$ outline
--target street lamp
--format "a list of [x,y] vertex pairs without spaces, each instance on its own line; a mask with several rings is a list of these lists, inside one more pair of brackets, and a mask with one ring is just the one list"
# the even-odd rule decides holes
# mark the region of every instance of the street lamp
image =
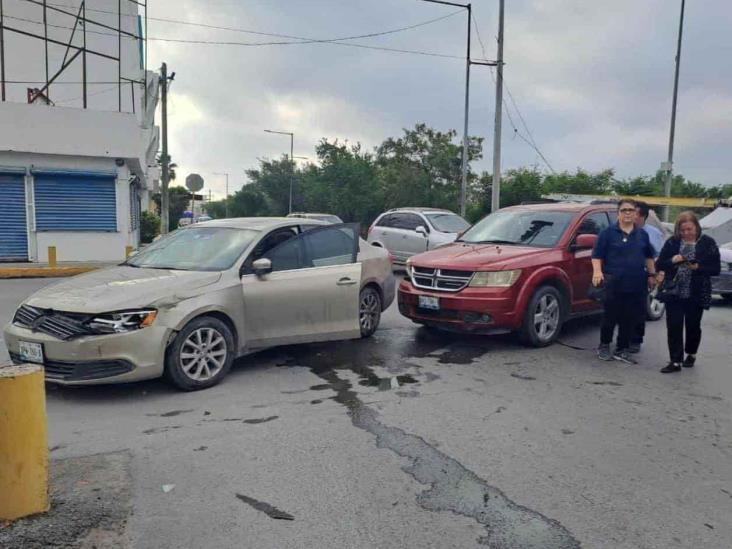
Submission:
[[225,217],[228,218],[229,216],[229,206],[228,202],[229,196],[229,174],[227,173],[222,173],[214,172],[214,175],[222,175],[226,177],[225,204]]
[[292,213],[292,202],[293,194],[294,174],[295,167],[294,158],[294,133],[290,132],[275,131],[266,129],[264,131],[268,133],[284,135],[289,135],[291,143],[290,152],[290,161],[292,165],[292,169],[290,181],[288,213]]

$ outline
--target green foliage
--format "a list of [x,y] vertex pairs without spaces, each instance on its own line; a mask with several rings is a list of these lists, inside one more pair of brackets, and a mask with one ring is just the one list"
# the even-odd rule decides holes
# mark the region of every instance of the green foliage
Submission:
[[150,243],[160,232],[160,216],[148,211],[143,211],[140,218],[140,239],[142,244]]
[[[178,227],[178,222],[184,212],[188,208],[190,200],[190,193],[186,188],[178,186],[173,187],[169,187],[169,226],[171,231]],[[159,212],[161,210],[161,201],[160,192],[152,196],[152,200],[156,203]]]
[[[412,129],[404,129],[401,137],[389,138],[371,152],[365,151],[361,145],[323,139],[316,147],[317,163],[297,168],[287,156],[274,160],[260,160],[259,167],[245,171],[250,182],[229,198],[229,217],[240,217],[288,214],[290,182],[293,181],[293,211],[333,213],[350,222],[358,222],[367,227],[379,213],[391,208],[409,206],[427,206],[458,210],[461,179],[462,148],[455,130],[441,132],[419,123]],[[663,194],[665,174],[659,172],[653,176],[641,176],[622,180],[616,179],[612,169],[590,172],[579,168],[573,173],[544,174],[535,168],[519,168],[506,171],[501,180],[501,207],[540,200],[543,195],[553,193],[604,195],[609,194],[626,195],[659,196]],[[469,222],[475,222],[491,210],[492,176],[485,172],[478,174],[468,169],[466,216]],[[708,187],[687,180],[677,174],[672,181],[672,196],[721,198],[732,196],[732,184]],[[468,162],[482,158],[482,139],[472,136],[469,141]],[[207,209],[211,217],[225,217],[226,203],[220,201],[208,204]]]

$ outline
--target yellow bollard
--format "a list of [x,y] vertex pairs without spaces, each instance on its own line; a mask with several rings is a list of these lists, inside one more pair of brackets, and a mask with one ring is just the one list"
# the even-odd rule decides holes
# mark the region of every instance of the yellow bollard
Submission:
[[125,251],[125,257],[126,259],[130,257],[134,250],[134,247],[132,246],[126,246]]
[[44,512],[49,509],[48,486],[48,456],[47,423],[45,400],[44,371],[39,365],[24,364],[15,366],[0,367],[0,520],[13,520],[30,515]]
[[56,247],[54,246],[49,246],[48,249],[48,266],[51,268],[55,268],[57,265]]

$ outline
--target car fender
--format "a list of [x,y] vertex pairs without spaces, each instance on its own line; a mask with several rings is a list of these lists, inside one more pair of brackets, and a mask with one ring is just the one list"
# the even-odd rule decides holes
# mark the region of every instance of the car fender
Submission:
[[518,296],[517,303],[518,318],[523,318],[523,312],[526,308],[531,297],[538,288],[548,281],[559,281],[568,299],[566,305],[570,310],[573,300],[573,296],[571,280],[565,271],[555,266],[544,266],[532,272],[521,288]]

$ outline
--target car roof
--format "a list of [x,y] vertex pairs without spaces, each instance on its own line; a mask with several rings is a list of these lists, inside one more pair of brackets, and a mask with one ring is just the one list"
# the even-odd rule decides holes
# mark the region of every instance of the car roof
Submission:
[[293,212],[293,213],[287,215],[288,218],[299,217],[303,217],[307,218],[307,216],[324,216],[337,217],[335,214],[315,212]]
[[617,209],[616,203],[601,203],[595,204],[575,202],[552,202],[554,203],[527,204],[512,206],[504,208],[501,210],[520,211],[553,211],[574,212],[576,213],[588,211],[612,211]]
[[444,209],[439,208],[419,207],[401,207],[397,208],[391,209],[383,213],[405,212],[428,213],[449,213],[453,214],[454,212]]
[[269,217],[246,217],[244,218],[234,218],[218,219],[195,224],[196,227],[217,227],[258,230],[261,231],[269,230],[283,226],[303,223],[317,225],[329,225],[321,220],[305,218]]

